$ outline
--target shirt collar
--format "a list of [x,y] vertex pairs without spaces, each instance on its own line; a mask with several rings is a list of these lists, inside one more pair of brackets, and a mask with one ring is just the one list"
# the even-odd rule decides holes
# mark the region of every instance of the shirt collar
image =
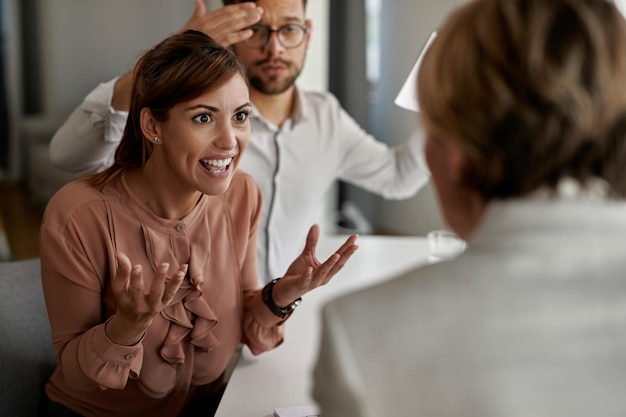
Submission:
[[[310,107],[305,99],[303,91],[301,91],[296,85],[295,90],[295,97],[294,108],[290,120],[293,127],[297,126],[298,124],[307,120],[307,116],[310,111],[309,107]],[[257,106],[252,101],[252,107],[253,111],[251,117],[257,119],[262,122],[266,125],[271,126],[275,126],[264,117],[263,117]]]
[[572,178],[566,177],[560,180],[554,189],[542,188],[526,196],[501,200],[494,200],[489,203],[481,221],[470,240],[472,244],[506,235],[533,233],[558,230],[577,230],[573,226],[585,221],[587,225],[592,224],[597,227],[608,224],[623,224],[624,203],[618,199],[612,197],[610,185],[604,180],[599,178],[590,178],[583,184]]

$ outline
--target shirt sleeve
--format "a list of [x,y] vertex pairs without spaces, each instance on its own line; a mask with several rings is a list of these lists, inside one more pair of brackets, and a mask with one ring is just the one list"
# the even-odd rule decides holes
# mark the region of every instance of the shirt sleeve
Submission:
[[336,116],[342,141],[343,156],[342,160],[340,178],[345,181],[388,199],[405,199],[414,195],[425,186],[431,176],[424,157],[424,133],[421,129],[417,129],[403,142],[396,146],[389,146],[385,142],[378,140],[361,128],[351,116],[333,99],[337,107]]
[[102,83],[89,93],[83,101],[71,114],[62,126],[57,130],[50,143],[50,159],[56,166],[65,171],[78,174],[88,174],[102,171],[113,164],[115,152],[120,142],[126,123],[128,112],[114,110],[110,104],[117,77],[105,83]]
[[105,333],[105,320],[102,301],[105,277],[96,272],[111,268],[98,268],[94,264],[112,262],[105,253],[111,253],[105,249],[81,244],[90,240],[90,235],[102,233],[98,230],[107,222],[93,221],[91,230],[82,234],[81,230],[88,228],[62,227],[54,222],[50,223],[44,219],[40,232],[41,247],[40,252],[44,293],[52,332],[53,343],[59,368],[68,384],[75,389],[85,391],[96,389],[123,389],[129,378],[137,378],[141,369],[143,358],[143,345],[141,341],[134,346],[123,346],[114,344]]

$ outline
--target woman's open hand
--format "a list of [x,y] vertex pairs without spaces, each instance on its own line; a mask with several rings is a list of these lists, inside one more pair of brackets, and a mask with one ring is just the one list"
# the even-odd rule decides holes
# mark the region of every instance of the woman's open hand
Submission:
[[166,275],[170,264],[164,263],[159,266],[149,289],[144,285],[142,266],[138,265],[131,266],[131,262],[125,254],[118,252],[116,256],[118,264],[116,275],[112,283],[112,288],[117,304],[117,311],[114,317],[107,323],[106,330],[107,335],[114,343],[122,345],[132,345],[139,341],[155,316],[168,306],[173,299],[184,278],[187,271],[187,264],[181,265],[178,271],[170,278]]
[[305,247],[301,254],[289,267],[284,277],[277,282],[273,290],[273,299],[275,304],[282,307],[290,304],[295,300],[310,291],[329,282],[337,272],[339,272],[352,255],[359,248],[355,243],[357,239],[357,235],[352,235],[348,237],[342,246],[323,263],[317,259],[315,253],[320,234],[319,225],[313,225],[310,229],[306,239]]

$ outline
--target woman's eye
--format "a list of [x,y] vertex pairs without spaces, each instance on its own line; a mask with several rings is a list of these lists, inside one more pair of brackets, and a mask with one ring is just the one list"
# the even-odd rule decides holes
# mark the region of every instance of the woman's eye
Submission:
[[206,124],[210,122],[212,120],[210,115],[206,113],[202,113],[202,114],[196,116],[192,119],[195,121],[202,124]]
[[236,113],[234,117],[235,120],[241,123],[245,122],[249,117],[249,112],[247,111],[242,111],[237,113]]

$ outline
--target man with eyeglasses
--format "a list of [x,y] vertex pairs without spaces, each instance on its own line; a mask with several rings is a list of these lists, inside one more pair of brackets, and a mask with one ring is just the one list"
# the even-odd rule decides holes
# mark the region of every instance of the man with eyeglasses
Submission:
[[[239,167],[252,175],[261,189],[263,196],[262,218],[259,230],[258,259],[262,284],[283,275],[289,264],[301,251],[301,244],[311,224],[317,221],[324,197],[336,180],[343,180],[389,199],[400,199],[412,196],[427,183],[429,174],[423,159],[421,138],[413,137],[398,147],[391,148],[366,133],[342,108],[334,96],[326,92],[303,91],[294,85],[301,71],[312,32],[312,22],[305,18],[306,0],[224,0],[224,7],[208,14],[202,0],[196,0],[195,12],[181,30],[193,29],[203,31],[225,46],[229,46],[247,68],[253,112],[251,116],[251,141]],[[79,173],[97,172],[111,165],[125,125],[130,98],[132,72],[101,85],[91,92],[53,137],[49,154],[56,165],[68,171]]]

